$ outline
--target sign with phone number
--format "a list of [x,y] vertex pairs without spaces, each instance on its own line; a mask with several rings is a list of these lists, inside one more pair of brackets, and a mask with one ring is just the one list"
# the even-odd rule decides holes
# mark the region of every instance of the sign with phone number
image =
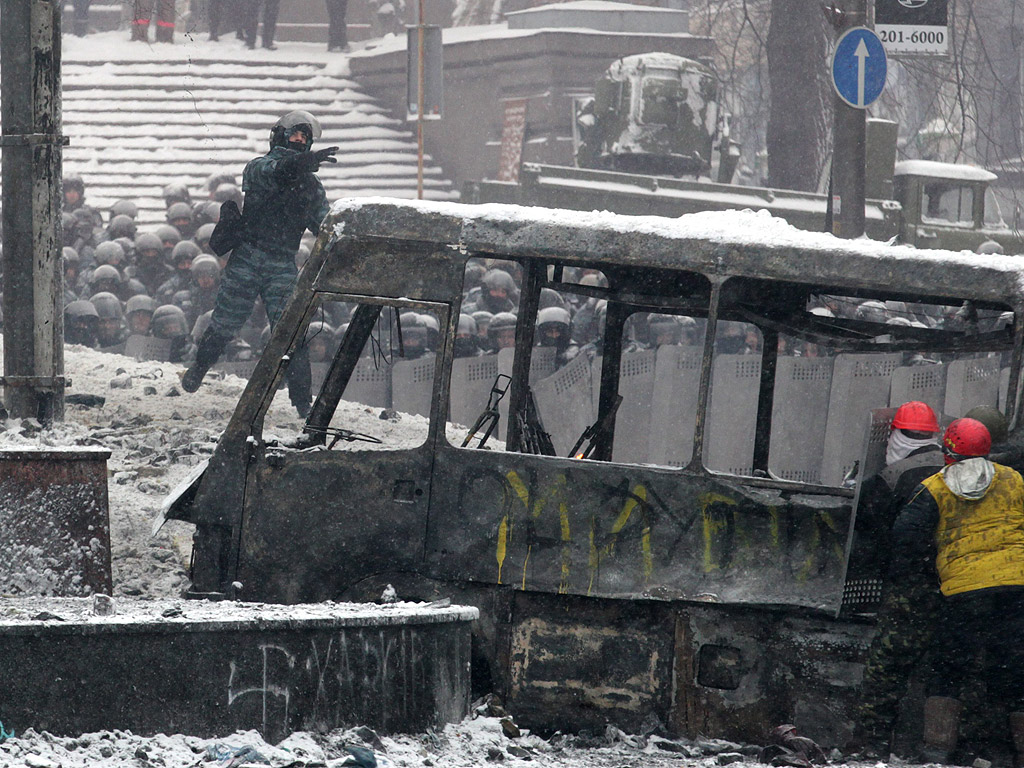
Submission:
[[948,50],[948,27],[897,25],[875,24],[875,30],[882,41],[887,53],[891,54],[906,53],[929,54],[946,54]]
[[912,54],[943,55],[948,52],[948,0],[875,0],[875,30],[879,36],[887,54]]

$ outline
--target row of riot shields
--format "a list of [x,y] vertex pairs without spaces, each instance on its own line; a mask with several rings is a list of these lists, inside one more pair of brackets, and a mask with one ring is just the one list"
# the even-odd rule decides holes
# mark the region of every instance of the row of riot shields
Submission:
[[[866,436],[868,412],[916,399],[929,403],[937,412],[956,417],[979,404],[1003,407],[1009,370],[1001,370],[999,357],[983,357],[920,365],[904,366],[902,354],[842,354],[832,357],[779,357],[775,378],[769,470],[780,478],[838,486],[861,457]],[[702,350],[699,346],[664,346],[657,349],[623,353],[618,393],[624,397],[616,417],[613,461],[682,467],[691,460]],[[761,371],[759,355],[720,355],[715,357],[709,406],[705,462],[710,469],[740,475],[751,473]],[[582,432],[597,421],[601,359],[582,355],[547,375],[548,363],[533,366],[531,386],[545,430],[550,433],[557,455],[567,455]],[[483,373],[484,357],[452,369],[452,421],[458,422],[455,393],[461,392],[460,405],[469,421],[484,408],[494,366]],[[503,413],[501,435],[507,423]]]
[[[938,413],[956,417],[977,405],[1004,406],[1009,369],[1001,369],[999,357],[964,358],[945,363],[904,366],[902,354],[841,354],[831,357],[778,357],[769,448],[769,470],[779,478],[838,486],[861,457],[867,434],[867,414],[874,409],[896,406],[910,400],[925,401]],[[613,461],[679,467],[690,462],[696,418],[702,348],[694,344],[623,353],[621,361],[619,391],[623,399],[616,416]],[[751,473],[761,371],[761,356],[721,354],[714,359],[704,462],[709,469],[740,475]],[[535,347],[531,356],[530,384],[544,429],[549,433],[557,455],[566,456],[585,429],[597,422],[601,358],[579,355],[557,370],[553,349]],[[361,357],[343,397],[348,401],[427,416],[430,410],[436,358],[432,355],[413,360]],[[499,374],[511,375],[515,350],[507,349],[491,355],[454,359],[450,383],[449,421],[462,426],[471,426],[485,410]],[[499,424],[494,439],[504,442],[508,423],[508,397],[498,402]],[[219,363],[220,370],[246,377],[255,363]],[[325,364],[312,364],[315,392],[328,371]]]

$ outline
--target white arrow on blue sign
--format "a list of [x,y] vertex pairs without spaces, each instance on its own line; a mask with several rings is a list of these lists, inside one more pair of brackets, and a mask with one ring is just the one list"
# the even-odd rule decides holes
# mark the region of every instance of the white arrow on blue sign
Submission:
[[855,108],[866,108],[878,98],[886,84],[887,62],[885,51],[880,38],[871,30],[865,27],[856,27],[848,30],[837,41],[832,59],[831,68],[833,85],[837,93],[844,102]]

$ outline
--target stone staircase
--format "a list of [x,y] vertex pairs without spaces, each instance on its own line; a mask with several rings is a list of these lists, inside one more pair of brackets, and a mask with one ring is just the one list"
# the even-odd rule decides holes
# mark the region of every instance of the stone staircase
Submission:
[[[417,150],[415,136],[404,121],[396,120],[351,80],[322,64],[243,61],[176,60],[164,62],[63,62],[63,125],[71,144],[64,151],[64,173],[80,173],[86,184],[86,201],[106,214],[114,200],[129,199],[138,204],[140,226],[164,222],[163,187],[171,182],[186,183],[194,199],[206,197],[205,182],[212,173],[232,173],[240,183],[244,163],[268,149],[269,128],[280,115],[298,107],[313,112],[321,121],[325,132],[317,147],[341,146],[337,165],[324,165],[319,173],[330,201],[347,196],[381,195],[415,199],[417,183]],[[424,198],[438,200],[456,199],[459,193],[427,157],[424,174]]]

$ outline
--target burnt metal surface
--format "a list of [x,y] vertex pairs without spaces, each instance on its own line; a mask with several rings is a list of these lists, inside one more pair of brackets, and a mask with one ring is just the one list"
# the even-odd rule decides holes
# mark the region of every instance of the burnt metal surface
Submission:
[[786,604],[836,611],[842,598],[844,553],[852,499],[748,488],[733,480],[683,471],[503,453],[465,451],[438,444],[432,485],[431,514],[426,549],[428,571],[440,577],[511,585],[515,588],[592,596],[685,599],[708,596],[725,603]]
[[422,561],[432,458],[427,448],[410,451],[394,451],[385,454],[337,451],[303,453],[270,451],[254,460],[242,534],[237,579],[243,583],[245,598],[282,603],[331,599],[348,586],[384,567],[393,570],[414,569]]
[[73,735],[108,729],[127,729],[140,734],[183,732],[208,737],[257,728],[268,741],[277,741],[295,730],[324,730],[365,724],[385,732],[418,732],[464,718],[469,707],[470,624],[477,611],[457,606],[438,610],[427,608],[398,620],[378,621],[379,617],[308,618],[300,608],[284,618],[262,620],[197,620],[184,617],[138,621],[113,617],[82,621],[37,621],[12,623],[0,617],[0,675],[4,681],[4,726],[19,733],[26,728]]
[[0,593],[19,595],[83,596],[98,592],[110,594],[112,587],[109,518],[108,512],[107,461],[111,452],[101,449],[0,451]]
[[[819,239],[805,233],[795,234],[792,243],[782,239],[764,241],[743,232],[729,233],[688,220],[653,217],[645,220],[603,212],[588,213],[501,205],[417,204],[350,201],[337,205],[323,227],[341,231],[333,250],[352,248],[349,242],[386,237],[396,242],[432,240],[455,244],[466,251],[512,258],[540,258],[601,268],[602,264],[695,271],[708,275],[736,275],[869,291],[884,295],[904,293],[924,297],[969,297],[1002,303],[1013,309],[1021,306],[1024,290],[1019,280],[1020,265],[1009,256],[979,258],[975,255],[897,246],[886,247],[871,241],[844,241],[822,234]],[[389,271],[384,257],[368,258],[359,267],[366,275]]]
[[[170,515],[198,523],[193,581],[198,591],[222,589],[237,577],[245,599],[290,602],[330,598],[392,583],[442,596],[457,595],[486,614],[475,639],[480,663],[526,725],[577,728],[606,720],[631,725],[653,711],[677,734],[713,733],[755,741],[777,723],[795,720],[803,732],[830,746],[846,739],[871,625],[834,619],[842,600],[854,490],[760,477],[714,474],[702,466],[716,322],[750,312],[756,323],[792,322],[814,292],[953,303],[967,300],[1016,312],[1008,387],[1011,412],[1016,402],[1024,331],[1024,269],[1012,257],[976,257],[808,235],[764,237],[715,227],[713,223],[518,208],[373,201],[339,203],[327,220],[294,294],[196,490],[181,496]],[[538,288],[548,268],[585,265],[609,275],[609,302],[678,301],[681,308],[707,301],[693,457],[686,469],[458,449],[445,439],[451,347],[465,261],[469,256],[521,259],[529,288]],[[286,364],[285,356],[318,306],[317,293],[398,305],[428,306],[446,329],[435,371],[428,442],[415,450],[295,451],[263,442],[263,418]],[[362,345],[347,341],[310,418],[312,428],[328,420]],[[517,335],[516,375],[525,380],[531,340],[525,331]],[[676,274],[678,290],[659,297],[643,278]],[[809,318],[807,329],[828,335],[837,331]],[[522,402],[524,381],[513,382],[510,400]],[[373,318],[360,315],[354,325],[368,334]],[[602,389],[615,390],[611,374]]]

